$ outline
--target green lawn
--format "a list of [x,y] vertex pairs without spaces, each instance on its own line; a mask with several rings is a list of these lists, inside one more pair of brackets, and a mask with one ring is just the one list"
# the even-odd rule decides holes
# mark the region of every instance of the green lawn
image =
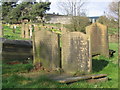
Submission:
[[21,38],[21,27],[17,27],[15,31],[15,33],[13,33],[13,28],[10,28],[10,26],[4,25],[3,26],[3,30],[4,36],[3,37],[7,39],[18,40],[28,40],[30,39]]
[[108,74],[108,76],[109,80],[106,82],[99,83],[95,84],[91,84],[84,81],[79,81],[74,83],[68,84],[62,84],[51,80],[47,77],[44,75],[40,75],[40,76],[36,78],[33,78],[20,76],[16,73],[18,73],[22,72],[21,73],[25,72],[27,73],[30,68],[31,70],[32,65],[31,63],[29,64],[24,65],[26,64],[11,65],[13,66],[9,65],[3,64],[3,85],[2,83],[3,88],[118,88],[118,59],[117,55],[118,57],[118,50],[117,52],[118,47],[117,43],[110,43],[109,45],[111,50],[112,49],[116,51],[115,56],[109,59],[102,56],[100,56],[94,57],[92,61],[93,61],[93,69],[92,74]]

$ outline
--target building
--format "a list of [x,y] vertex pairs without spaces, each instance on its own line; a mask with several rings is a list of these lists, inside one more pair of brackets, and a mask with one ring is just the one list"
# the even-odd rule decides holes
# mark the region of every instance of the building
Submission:
[[[45,16],[46,20],[46,23],[50,23],[57,24],[57,23],[62,24],[70,24],[70,19],[71,21],[72,16],[65,15],[61,15],[53,13],[54,14],[48,14]],[[95,17],[88,17],[91,23],[95,23],[99,17],[97,16]]]

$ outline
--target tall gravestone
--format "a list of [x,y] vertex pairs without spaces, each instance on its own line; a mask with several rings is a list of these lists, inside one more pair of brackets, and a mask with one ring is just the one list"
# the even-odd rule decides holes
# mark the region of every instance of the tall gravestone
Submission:
[[28,38],[26,39],[30,38],[30,33],[29,24],[25,24],[24,22],[21,26],[21,37],[24,38]]
[[74,73],[78,72],[85,73],[90,72],[92,68],[90,67],[92,67],[91,54],[89,45],[89,41],[86,35],[80,32],[71,32],[63,34],[61,39],[62,41],[62,69],[67,73]]
[[91,25],[86,27],[86,33],[89,37],[90,39],[90,43],[92,55],[96,55],[99,54],[104,56],[109,57],[109,47],[108,38],[108,34],[107,27],[106,26],[99,23],[94,23]]
[[21,25],[21,37],[24,38],[25,38],[25,24],[23,22]]
[[59,37],[58,39],[58,35],[49,31],[39,30],[41,31],[35,31],[33,35],[34,35],[33,38],[33,47],[34,45],[33,50],[34,60],[34,64],[41,63],[42,63],[42,66],[48,69],[53,70],[59,68],[60,68],[60,47],[58,43]]
[[34,25],[34,31],[38,31],[39,30],[39,26],[38,25]]
[[27,24],[25,24],[25,38],[30,38],[30,36],[29,25]]

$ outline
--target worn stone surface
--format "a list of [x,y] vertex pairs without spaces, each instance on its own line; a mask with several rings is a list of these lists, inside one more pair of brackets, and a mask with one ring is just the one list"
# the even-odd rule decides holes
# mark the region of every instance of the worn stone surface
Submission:
[[30,28],[31,25],[27,24],[24,24],[24,22],[21,26],[21,37],[23,38],[27,38],[27,39],[31,38],[31,37],[32,33],[31,35],[32,31]]
[[0,40],[2,40],[2,58],[3,62],[7,62],[13,60],[13,61],[16,60],[27,60],[29,58],[33,59],[32,58],[32,42],[31,41],[23,40],[15,40],[3,39],[1,38]]
[[21,37],[24,38],[25,38],[25,24],[23,22],[21,25]]
[[30,24],[29,27],[30,35],[29,33],[30,37],[31,38],[32,38],[32,34],[34,30],[33,25]]
[[34,31],[38,31],[39,30],[39,26],[38,25],[34,25]]
[[25,38],[30,38],[30,36],[29,25],[27,24],[25,24]]
[[103,78],[93,79],[87,80],[87,82],[92,83],[98,83],[108,81],[108,77],[101,77]]
[[107,76],[106,78],[107,75],[106,74],[102,74],[90,75],[84,75],[76,76],[72,77],[74,76],[64,75],[65,74],[62,75],[52,76],[51,79],[60,83],[70,83],[78,81],[85,80],[88,82],[94,83],[98,82],[102,82],[108,80]]
[[105,56],[108,57],[109,57],[109,51],[108,36],[107,27],[106,26],[99,23],[94,23],[91,25],[86,27],[86,34],[89,36],[90,40],[90,44],[92,55],[100,54]]
[[91,54],[89,45],[89,41],[86,35],[80,32],[69,32],[71,33],[66,33],[62,35],[62,68],[65,72],[70,73],[74,73],[79,72],[83,73],[86,72],[90,72],[91,70],[92,65],[91,64]]
[[33,42],[34,48],[33,47],[34,54],[33,52],[34,56],[34,64],[36,64],[40,62],[42,63],[42,66],[48,69],[56,69],[60,67],[60,48],[58,44],[58,35],[53,33],[49,31],[39,30],[41,31],[38,31],[34,32],[33,40],[34,44]]

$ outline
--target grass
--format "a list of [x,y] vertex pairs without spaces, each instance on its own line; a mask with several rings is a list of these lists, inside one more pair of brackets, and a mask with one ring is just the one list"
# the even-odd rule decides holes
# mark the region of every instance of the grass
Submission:
[[[43,75],[33,79],[34,78],[31,78],[20,76],[17,74],[15,73],[20,72],[27,72],[28,70],[31,66],[29,68],[29,64],[25,65],[26,64],[11,65],[13,66],[9,65],[3,65],[3,83],[3,88],[118,88],[118,62],[117,64],[118,56],[117,58],[118,54],[118,48],[117,50],[118,46],[117,43],[111,43],[109,44],[110,48],[111,49],[116,50],[116,52],[113,57],[109,59],[110,58],[106,58],[102,56],[98,56],[93,58],[93,69],[92,74],[108,74],[108,76],[106,76],[110,79],[109,80],[105,82],[93,84],[85,82],[86,81],[79,81],[74,83],[68,84],[63,84],[50,80],[47,76]],[[8,74],[7,78],[6,76],[4,76],[5,75]],[[13,82],[15,81],[16,83]]]
[[3,30],[4,36],[3,37],[7,39],[18,40],[28,40],[30,39],[25,39],[21,37],[21,27],[17,27],[15,31],[15,33],[13,33],[13,29],[11,28],[9,27],[11,26],[3,25]]
[[[109,48],[116,51],[116,54],[115,52],[114,57],[108,58],[102,57],[104,56],[99,56],[93,57],[92,61],[93,63],[92,67],[93,69],[92,74],[108,74],[108,76],[109,80],[106,82],[94,84],[91,84],[84,81],[79,81],[74,83],[68,84],[61,84],[54,81],[50,80],[47,76],[43,75],[33,79],[34,78],[31,78],[20,76],[16,73],[28,73],[29,71],[33,66],[31,63],[27,64],[21,64],[11,65],[3,64],[2,67],[2,76],[3,80],[2,83],[3,88],[117,88],[118,86],[118,44],[116,43],[110,43],[109,46]],[[20,40],[20,39],[24,40],[24,39],[20,37],[21,33],[20,31],[20,27],[17,27],[16,33],[14,34],[9,26],[4,25],[4,37],[8,39],[16,39]],[[117,30],[115,29],[109,29],[109,34],[113,33],[112,34],[117,32]],[[61,33],[57,30],[53,29],[52,31],[60,34]],[[120,76],[119,77],[120,79]]]
[[116,28],[108,28],[108,34],[117,34],[118,33],[118,29]]

